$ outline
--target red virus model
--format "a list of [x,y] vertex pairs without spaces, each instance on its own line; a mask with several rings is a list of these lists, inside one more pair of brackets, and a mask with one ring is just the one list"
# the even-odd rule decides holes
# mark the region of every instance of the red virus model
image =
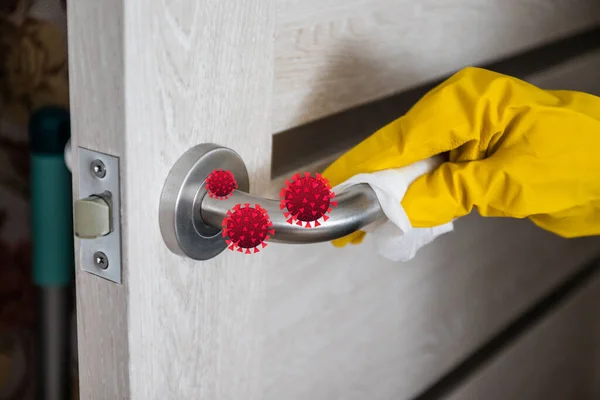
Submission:
[[215,170],[207,177],[206,182],[206,188],[208,193],[211,198],[216,198],[221,200],[226,199],[232,194],[234,190],[238,188],[237,183],[232,173],[228,170],[224,171],[221,169]]
[[253,207],[248,204],[242,206],[238,204],[233,209],[233,211],[229,210],[221,225],[223,229],[222,234],[225,239],[229,249],[235,251],[244,252],[245,248],[245,254],[251,254],[250,249],[254,249],[254,253],[259,252],[259,245],[263,248],[267,246],[266,242],[274,232],[273,227],[266,210],[257,204]]
[[[302,226],[304,221],[306,229],[322,225],[318,221],[321,217],[324,222],[329,218],[326,214],[331,212],[332,208],[337,206],[337,202],[333,201],[335,196],[328,181],[317,172],[314,178],[308,171],[302,175],[299,173],[293,176],[291,181],[286,181],[285,186],[281,191],[280,196],[281,200],[280,207],[281,210],[287,210],[284,214],[288,223]],[[315,225],[310,225],[312,221]]]

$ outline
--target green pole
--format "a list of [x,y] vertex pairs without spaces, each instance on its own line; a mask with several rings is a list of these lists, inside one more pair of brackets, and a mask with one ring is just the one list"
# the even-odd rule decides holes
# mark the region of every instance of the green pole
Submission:
[[39,287],[38,352],[40,358],[37,383],[39,399],[50,400],[71,398],[70,344],[71,286],[74,269],[73,229],[72,212],[72,179],[64,159],[64,148],[70,136],[70,118],[67,110],[56,107],[46,107],[33,113],[29,122],[29,129],[31,156],[31,208],[33,276],[35,284]]

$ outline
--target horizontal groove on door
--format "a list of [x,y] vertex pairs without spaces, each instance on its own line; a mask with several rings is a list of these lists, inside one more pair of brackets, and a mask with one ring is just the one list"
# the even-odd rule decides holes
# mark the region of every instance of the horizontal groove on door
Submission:
[[[279,177],[310,164],[322,164],[355,145],[378,129],[407,112],[414,103],[430,90],[449,76],[436,80],[386,98],[338,113],[319,120],[278,133],[273,136],[272,153],[271,178]],[[600,26],[579,34],[563,39],[490,63],[479,66],[523,79],[600,48]]]
[[470,376],[515,342],[526,332],[532,329],[555,310],[570,300],[574,295],[600,272],[600,260],[597,259],[584,266],[547,295],[530,307],[515,320],[510,323],[484,344],[469,355],[453,369],[443,376],[435,383],[412,399],[414,400],[431,400],[444,398],[469,379]]

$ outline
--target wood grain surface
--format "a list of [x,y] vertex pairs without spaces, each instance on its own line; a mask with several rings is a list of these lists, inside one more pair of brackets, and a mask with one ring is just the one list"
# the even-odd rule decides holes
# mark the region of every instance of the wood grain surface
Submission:
[[127,199],[123,212],[127,217],[129,355],[131,395],[132,399],[260,399],[262,377],[261,333],[264,328],[264,303],[262,299],[265,270],[260,258],[238,257],[230,252],[206,262],[193,262],[170,253],[163,243],[158,224],[158,205],[163,183],[176,160],[192,146],[207,141],[232,148],[242,156],[249,170],[253,193],[263,192],[269,180],[271,139],[269,120],[273,75],[272,55],[275,15],[273,1],[197,1],[127,0],[125,4],[125,104],[126,114],[125,153]]
[[452,394],[446,397],[449,400],[502,400],[506,399],[549,400],[562,400],[567,399],[592,400],[600,398],[600,319],[598,315],[598,304],[600,304],[600,277],[596,276],[566,303],[557,309],[535,328],[525,334],[501,355],[480,370],[467,382]]
[[[121,157],[120,163],[122,168],[125,152],[124,67],[124,46],[122,5],[120,0],[92,1],[69,1],[68,11],[70,105],[72,137],[72,159],[77,160],[79,146]],[[79,240],[75,239],[76,266],[77,317],[80,393],[80,399],[126,399],[129,395],[128,295],[126,285],[118,285],[84,272],[80,267],[79,250]],[[78,169],[73,168],[73,196],[78,199]],[[127,213],[122,213],[123,233],[128,231]],[[121,181],[122,200],[126,200],[127,190],[126,182]],[[128,269],[124,267],[123,278],[127,283]],[[129,265],[126,253],[122,259],[123,265]],[[128,239],[123,237],[123,247],[127,249]]]
[[275,57],[275,77],[272,122],[272,129],[277,132],[413,87],[469,65],[479,65],[573,33],[600,22],[600,2],[596,0],[381,0],[279,0]]
[[269,121],[273,76],[274,7],[270,1],[248,2],[112,0],[108,1],[83,0],[69,3],[70,61],[74,144],[121,157],[124,285],[115,285],[77,269],[81,399],[259,399],[260,376],[259,335],[263,304],[256,299],[262,291],[263,273],[255,258],[238,259],[228,253],[207,263],[194,263],[171,254],[163,243],[158,224],[158,205],[163,183],[172,165],[189,148],[198,143],[213,142],[233,148],[241,154],[249,168],[254,191],[263,191],[268,183],[271,141]]
[[474,215],[458,221],[455,232],[439,239],[408,263],[392,263],[377,257],[372,241],[340,250],[328,244],[312,245],[308,250],[277,246],[277,251],[267,252],[267,324],[265,328],[265,399],[279,400],[285,394],[286,399],[409,399],[419,393],[486,341],[497,331],[599,252],[599,239],[566,241],[541,231],[526,221],[504,220],[485,220]]
[[[69,40],[74,144],[121,157],[124,284],[119,286],[77,270],[80,372],[82,399],[228,399],[259,400],[404,399],[423,389],[468,352],[598,252],[598,239],[564,240],[542,231],[526,221],[482,219],[472,215],[458,222],[455,233],[443,237],[408,264],[389,263],[375,255],[372,242],[340,250],[327,243],[302,247],[272,245],[258,255],[248,256],[227,252],[208,262],[194,262],[171,254],[162,241],[158,224],[158,206],[163,183],[173,164],[188,148],[203,142],[215,142],[238,151],[249,168],[253,193],[273,195],[281,183],[269,181],[273,130],[317,116],[368,98],[346,85],[360,75],[399,88],[398,82],[415,82],[475,60],[483,53],[496,56],[587,25],[594,17],[569,8],[578,2],[511,1],[518,17],[511,23],[499,1],[476,6],[474,1],[450,2],[443,8],[440,2],[402,2],[404,23],[433,14],[438,31],[414,24],[408,40],[397,42],[398,54],[417,54],[403,62],[424,73],[417,75],[401,69],[381,73],[343,63],[332,81],[302,77],[287,77],[287,90],[281,84],[281,59],[318,77],[333,64],[362,52],[380,65],[396,61],[366,39],[345,48],[343,37],[326,35],[333,46],[282,57],[282,26],[292,27],[314,19],[316,26],[328,26],[327,18],[355,15],[348,7],[368,2],[278,2],[159,0],[80,0],[69,3]],[[477,29],[487,26],[490,32],[476,42],[465,41],[465,27],[482,17]],[[313,91],[317,99],[325,90],[344,100],[333,107],[326,101],[308,102],[306,93]],[[451,30],[462,43],[460,55],[441,43]],[[372,2],[371,6],[385,17],[396,2]],[[376,33],[390,44],[398,36]],[[323,65],[315,62],[314,54],[323,55]],[[370,95],[385,95],[376,85]],[[550,73],[544,79],[559,86]],[[490,24],[498,18],[505,24]]]

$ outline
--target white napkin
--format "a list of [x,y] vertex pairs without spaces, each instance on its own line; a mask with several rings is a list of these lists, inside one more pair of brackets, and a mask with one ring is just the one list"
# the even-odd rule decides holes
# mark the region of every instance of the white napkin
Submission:
[[338,193],[350,186],[362,183],[367,183],[372,187],[388,220],[373,223],[363,229],[372,235],[379,254],[392,261],[407,261],[415,257],[418,250],[431,242],[439,236],[453,230],[453,222],[430,228],[413,228],[401,204],[403,198],[410,184],[418,177],[434,169],[444,161],[441,156],[435,156],[402,168],[384,170],[368,174],[358,174],[333,188],[333,193]]

